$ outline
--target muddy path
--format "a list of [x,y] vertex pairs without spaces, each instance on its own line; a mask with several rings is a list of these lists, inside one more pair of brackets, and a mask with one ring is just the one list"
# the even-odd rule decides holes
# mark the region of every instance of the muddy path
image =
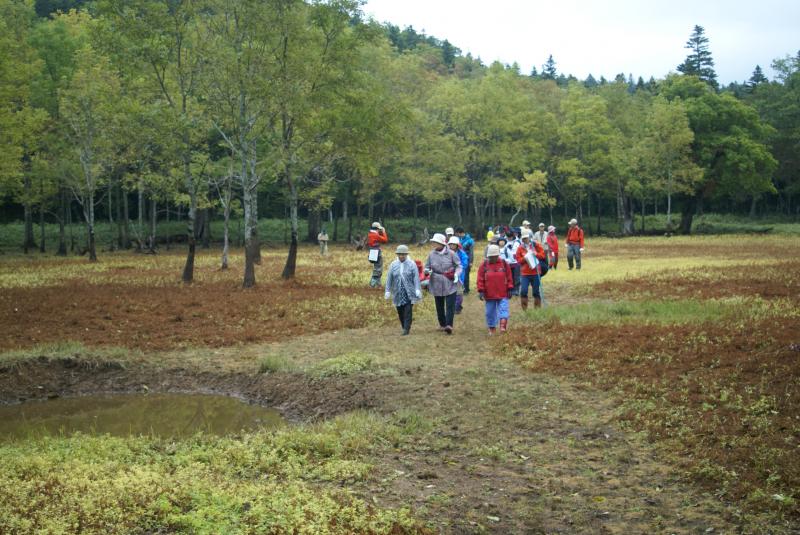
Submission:
[[[439,533],[754,533],[753,525],[742,520],[736,508],[700,491],[641,437],[622,430],[616,422],[617,404],[605,393],[552,375],[524,370],[502,351],[499,337],[488,338],[483,327],[483,306],[475,296],[469,296],[452,337],[437,332],[430,303],[419,308],[411,336],[401,338],[398,327],[372,327],[293,337],[252,350],[236,349],[209,356],[207,366],[175,365],[181,359],[172,357],[159,365],[106,363],[87,364],[73,358],[37,360],[0,369],[0,402],[104,392],[201,392],[226,394],[277,408],[293,421],[318,420],[361,408],[400,416],[413,431],[413,439],[402,444],[379,444],[369,456],[375,468],[368,480],[351,485],[350,489],[365,500],[383,507],[409,507]],[[258,355],[281,354],[300,368],[351,350],[373,355],[375,365],[367,372],[343,377],[315,378],[303,372],[266,374],[258,373]],[[512,329],[537,329],[535,317],[519,322],[518,303],[513,303]]]

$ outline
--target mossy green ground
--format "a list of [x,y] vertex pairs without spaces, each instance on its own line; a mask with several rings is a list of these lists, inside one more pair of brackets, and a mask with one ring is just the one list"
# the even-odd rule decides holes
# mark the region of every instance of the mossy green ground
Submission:
[[[765,499],[733,500],[713,483],[730,468],[698,459],[690,466],[673,457],[677,444],[626,418],[633,405],[648,398],[625,400],[626,390],[609,388],[603,367],[578,366],[557,350],[581,347],[569,340],[574,326],[609,330],[615,326],[637,328],[703,324],[734,328],[745,320],[798,322],[796,302],[785,296],[756,295],[744,288],[727,296],[682,298],[663,294],[661,285],[617,294],[610,285],[629,280],[669,281],[679,273],[691,269],[698,288],[729,276],[734,271],[781,265],[800,243],[797,238],[732,236],[589,241],[582,272],[566,272],[566,260],[544,280],[548,308],[523,314],[512,302],[511,336],[489,338],[484,330],[482,304],[471,294],[450,338],[437,332],[430,297],[417,307],[411,336],[401,337],[390,307],[376,291],[362,328],[286,336],[273,342],[211,348],[193,347],[155,352],[73,344],[21,349],[0,356],[0,365],[22,369],[30,357],[74,355],[88,363],[116,360],[131,370],[155,365],[167,372],[186,367],[210,373],[276,374],[303,373],[319,384],[332,378],[358,377],[374,387],[379,403],[371,409],[343,415],[331,421],[219,439],[201,436],[180,442],[151,438],[67,437],[1,446],[0,495],[7,506],[0,513],[0,531],[20,532],[351,533],[405,532],[500,533],[684,533],[713,532],[789,533],[799,525],[792,511],[798,488],[763,485]],[[303,306],[318,315],[359,314],[363,299],[348,299],[348,289],[365,284],[370,274],[362,254],[333,250],[330,272],[318,276],[329,286],[342,288],[342,300],[332,296]],[[79,278],[95,285],[104,271],[117,278],[118,272],[68,260],[68,270],[47,261],[44,276],[19,269],[26,259],[4,260],[0,272],[3,287],[32,287]],[[179,258],[108,255],[104,265],[127,265],[144,258],[153,265],[141,280],[175,284]],[[693,414],[688,403],[642,410],[646,418],[674,418],[681,411]],[[279,273],[279,252],[258,269],[259,281],[273,280]],[[312,265],[318,260],[314,248],[301,249],[301,263]],[[753,459],[779,470],[783,457]],[[773,403],[755,416],[766,418],[779,407]],[[548,342],[532,348],[521,334]],[[199,262],[213,265],[217,258],[207,254]],[[239,256],[234,256],[234,271],[241,269]]]

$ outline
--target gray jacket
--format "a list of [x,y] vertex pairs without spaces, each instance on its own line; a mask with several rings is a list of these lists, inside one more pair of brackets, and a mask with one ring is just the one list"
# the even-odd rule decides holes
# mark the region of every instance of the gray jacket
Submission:
[[[457,291],[457,285],[462,269],[461,263],[457,254],[446,247],[440,251],[432,250],[425,263],[425,269],[429,269],[431,273],[428,287],[430,292],[434,296],[449,296]],[[454,272],[454,280],[450,280],[445,274],[449,272]]]

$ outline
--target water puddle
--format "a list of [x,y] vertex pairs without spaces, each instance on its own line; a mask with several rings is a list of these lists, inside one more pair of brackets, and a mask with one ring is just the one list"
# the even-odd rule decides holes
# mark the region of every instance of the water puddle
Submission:
[[0,441],[38,438],[44,435],[68,435],[78,432],[89,434],[109,434],[117,436],[148,435],[170,438],[184,438],[200,432],[221,436],[238,432],[280,426],[284,421],[278,412],[273,409],[248,404],[233,398],[215,395],[185,394],[137,394],[133,395],[105,395],[65,398],[0,407]]

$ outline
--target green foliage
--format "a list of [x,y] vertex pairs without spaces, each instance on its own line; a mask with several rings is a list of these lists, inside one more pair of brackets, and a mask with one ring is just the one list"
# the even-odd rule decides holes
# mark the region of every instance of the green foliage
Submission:
[[313,367],[312,374],[321,377],[346,376],[361,373],[370,369],[374,366],[374,361],[371,356],[357,352],[351,352],[331,358],[322,361]]
[[281,355],[269,354],[259,360],[259,373],[276,373],[290,371],[294,369],[294,367],[290,360]]
[[363,480],[371,467],[358,459],[379,439],[395,441],[404,435],[402,429],[387,420],[361,413],[341,417],[321,425],[254,433],[237,438],[214,438],[198,435],[195,439],[177,443],[148,438],[95,437],[79,435],[69,438],[52,438],[0,446],[0,530],[5,533],[37,531],[49,532],[124,533],[150,531],[205,533],[414,533],[419,527],[407,510],[376,509],[351,495],[337,490],[319,488],[318,483]]

